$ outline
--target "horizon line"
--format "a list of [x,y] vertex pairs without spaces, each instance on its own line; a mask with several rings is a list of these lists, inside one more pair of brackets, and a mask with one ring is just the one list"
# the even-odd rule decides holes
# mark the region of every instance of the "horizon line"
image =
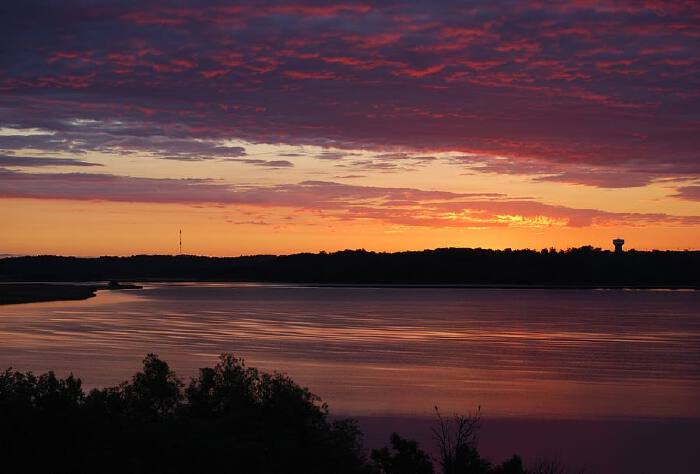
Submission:
[[[329,251],[325,250],[292,252],[288,253],[264,253],[229,255],[221,255],[178,253],[143,253],[88,255],[74,255],[45,253],[27,254],[0,254],[0,259],[31,257],[91,258],[126,258],[143,256],[156,257],[170,257],[225,258],[259,257],[263,256],[280,257],[302,255],[329,255],[346,252],[363,252],[377,254],[393,254],[426,252],[442,250],[476,250],[498,252],[521,252],[526,251],[540,253],[544,251],[555,253],[565,253],[572,250],[579,250],[589,248],[596,251],[615,253],[613,249],[597,247],[590,245],[581,245],[583,246],[562,248],[550,247],[540,249],[523,247],[519,248],[506,247],[502,248],[484,247],[439,247],[418,249],[389,251],[383,250],[371,250],[363,248],[349,248]],[[699,252],[700,248],[643,248],[639,249],[631,248],[623,251],[623,253],[633,252],[637,253],[660,252]]]

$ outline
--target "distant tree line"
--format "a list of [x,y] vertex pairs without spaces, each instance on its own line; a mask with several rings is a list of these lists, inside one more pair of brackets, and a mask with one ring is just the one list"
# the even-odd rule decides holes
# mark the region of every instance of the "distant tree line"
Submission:
[[700,287],[700,251],[630,251],[617,253],[586,246],[564,250],[502,250],[450,248],[408,252],[386,253],[352,250],[318,254],[305,253],[283,256],[264,255],[223,258],[182,255],[177,256],[147,255],[89,258],[50,256],[15,257],[0,259],[0,280],[11,281],[187,280],[196,281],[246,281],[339,284],[513,285],[559,287],[583,286],[688,287]]
[[213,368],[201,368],[198,375],[185,385],[154,353],[144,358],[142,371],[118,386],[84,392],[80,380],[72,375],[62,379],[49,372],[38,376],[9,369],[0,373],[0,460],[3,472],[42,473],[237,473],[270,474],[280,473],[399,474],[554,474],[565,472],[557,463],[537,463],[527,470],[518,455],[496,466],[479,456],[477,448],[479,415],[443,419],[438,412],[438,426],[434,431],[439,453],[434,460],[415,443],[393,433],[388,447],[367,452],[362,445],[362,435],[353,420],[331,420],[326,405],[316,396],[283,374],[260,372],[231,355],[224,354]]

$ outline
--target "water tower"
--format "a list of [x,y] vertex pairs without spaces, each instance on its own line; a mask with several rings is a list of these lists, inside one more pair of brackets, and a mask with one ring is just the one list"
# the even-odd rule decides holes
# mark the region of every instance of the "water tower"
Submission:
[[618,238],[612,240],[612,242],[615,248],[615,253],[622,253],[623,251],[623,246],[625,242],[624,239]]

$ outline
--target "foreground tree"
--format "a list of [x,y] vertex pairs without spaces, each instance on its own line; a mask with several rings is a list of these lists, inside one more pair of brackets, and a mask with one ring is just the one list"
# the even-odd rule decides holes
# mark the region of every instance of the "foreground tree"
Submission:
[[[230,354],[223,354],[214,367],[204,368],[185,386],[166,363],[153,354],[147,354],[142,370],[118,386],[83,392],[80,380],[72,375],[60,380],[52,371],[38,376],[9,369],[0,373],[0,457],[2,472],[45,473],[183,473],[204,472],[260,474],[304,473],[373,474],[433,474],[436,463],[444,474],[524,474],[523,464],[517,456],[495,467],[479,455],[477,448],[480,414],[444,419],[437,410],[438,426],[434,432],[438,449],[437,463],[413,441],[392,433],[390,447],[374,450],[368,460],[362,441],[362,434],[353,420],[330,420],[327,406],[318,397],[283,374],[258,372]],[[537,463],[531,473],[549,473],[562,472],[545,463]]]
[[391,449],[387,447],[372,451],[371,457],[374,464],[381,474],[434,474],[433,464],[429,455],[418,448],[418,444],[414,441],[408,440],[403,438],[394,432],[390,437]]
[[362,445],[361,433],[352,421],[330,421],[326,407],[319,398],[284,375],[259,373],[231,355],[222,355],[215,367],[202,369],[186,388],[165,363],[152,353],[143,360],[143,369],[126,382],[114,387],[92,390],[86,397],[77,378],[58,379],[52,372],[39,376],[8,370],[0,374],[0,454],[8,472],[150,472],[321,473],[336,472],[349,474],[371,472]]
[[437,427],[433,429],[433,435],[438,448],[439,457],[438,461],[442,470],[442,474],[524,474],[528,472],[524,468],[521,458],[515,455],[501,464],[494,466],[488,461],[480,456],[477,448],[479,433],[482,423],[480,406],[475,413],[467,415],[455,415],[450,419],[444,418],[436,405],[435,410],[438,421]]

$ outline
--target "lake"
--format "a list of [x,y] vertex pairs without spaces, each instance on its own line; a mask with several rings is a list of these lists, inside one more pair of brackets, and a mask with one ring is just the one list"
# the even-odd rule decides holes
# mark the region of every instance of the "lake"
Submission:
[[[88,387],[115,384],[132,376],[147,352],[156,352],[184,378],[196,373],[196,368],[214,364],[219,353],[231,352],[262,369],[284,371],[327,401],[333,414],[359,417],[371,443],[377,443],[396,428],[429,444],[429,427],[435,404],[445,413],[474,411],[479,405],[484,419],[484,453],[498,456],[517,451],[531,457],[541,453],[596,467],[593,472],[632,472],[634,461],[648,469],[660,457],[673,458],[676,471],[681,472],[695,450],[685,440],[700,433],[700,292],[693,291],[323,287],[246,284],[147,284],[143,290],[103,292],[91,300],[0,306],[0,367],[78,374]],[[641,461],[635,452],[647,445],[657,450]]]

